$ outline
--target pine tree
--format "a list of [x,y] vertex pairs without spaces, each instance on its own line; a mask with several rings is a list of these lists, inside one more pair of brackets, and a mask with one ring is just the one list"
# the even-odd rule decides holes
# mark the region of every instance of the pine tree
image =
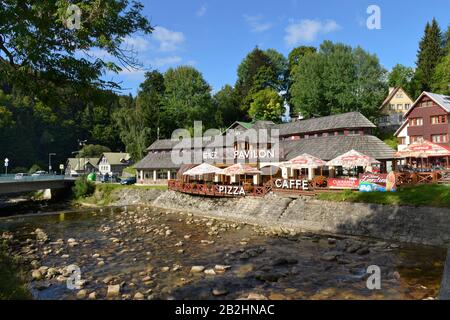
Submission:
[[417,65],[416,74],[413,81],[415,84],[415,95],[418,96],[423,91],[429,91],[431,88],[432,79],[436,65],[439,63],[444,55],[443,44],[444,43],[441,31],[436,19],[433,18],[432,22],[426,24],[424,35],[419,44],[419,48],[416,65]]

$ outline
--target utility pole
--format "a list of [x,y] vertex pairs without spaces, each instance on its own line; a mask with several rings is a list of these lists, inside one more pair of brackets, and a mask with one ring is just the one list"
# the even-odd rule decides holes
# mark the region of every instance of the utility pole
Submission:
[[55,153],[49,153],[49,159],[48,170],[50,175],[51,173],[52,168],[51,161],[51,156],[55,156],[57,154]]

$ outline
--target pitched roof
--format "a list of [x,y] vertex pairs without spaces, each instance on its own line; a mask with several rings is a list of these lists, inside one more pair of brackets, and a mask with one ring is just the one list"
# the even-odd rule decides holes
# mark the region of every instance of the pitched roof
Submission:
[[180,168],[180,165],[173,162],[171,156],[171,152],[161,152],[157,153],[151,152],[137,163],[133,167],[139,170],[140,169],[176,169]]
[[411,107],[405,114],[405,117],[410,113],[422,98],[425,95],[429,97],[431,99],[446,111],[450,113],[450,96],[448,96],[440,94],[432,93],[424,91],[416,100]]
[[81,170],[86,166],[84,165],[90,164],[95,167],[97,168],[97,164],[99,160],[99,158],[68,158],[67,161],[67,166],[70,166],[70,169],[73,170]]
[[320,159],[325,160],[330,160],[348,151],[353,149],[368,156],[372,157],[378,160],[384,160],[393,159],[395,151],[375,136],[367,135],[335,135],[337,136],[332,136],[312,138],[297,140],[285,140],[281,142],[281,145],[284,150],[284,153],[287,160],[292,159],[304,153],[307,153]]
[[380,109],[381,109],[394,97],[397,92],[401,89],[412,102],[413,100],[408,94],[402,87],[395,87],[388,95],[379,108]]
[[105,152],[99,160],[104,156],[107,160],[110,165],[116,165],[123,164],[131,159],[129,153],[111,152]]
[[376,126],[363,115],[358,112],[350,112],[341,114],[333,115],[317,118],[313,118],[275,125],[272,128],[280,130],[280,136],[284,136],[293,134],[306,133],[339,129],[366,128],[375,128]]
[[450,96],[439,94],[434,93],[426,92],[427,95],[438,104],[442,107],[448,112],[450,112]]

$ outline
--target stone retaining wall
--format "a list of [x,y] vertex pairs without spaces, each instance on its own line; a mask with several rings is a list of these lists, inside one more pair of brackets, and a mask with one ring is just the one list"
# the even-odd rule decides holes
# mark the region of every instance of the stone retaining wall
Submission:
[[442,246],[450,244],[450,209],[446,208],[395,206],[357,203],[333,202],[322,201],[311,198],[292,198],[270,195],[263,198],[248,197],[242,198],[209,198],[184,194],[173,191],[162,192],[153,202],[153,205],[164,208],[184,211],[211,217],[221,218],[265,226],[271,228],[288,230],[296,232],[318,232],[348,235],[363,236],[405,242]]

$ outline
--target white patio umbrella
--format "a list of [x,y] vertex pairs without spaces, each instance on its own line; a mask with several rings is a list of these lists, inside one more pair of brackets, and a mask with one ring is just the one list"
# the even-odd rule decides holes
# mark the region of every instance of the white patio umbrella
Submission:
[[306,153],[303,154],[292,159],[288,161],[284,162],[280,164],[280,167],[285,168],[287,168],[299,170],[304,169],[308,169],[308,178],[311,179],[313,178],[313,172],[312,170],[326,165],[326,162],[318,158],[313,156]]
[[192,176],[201,176],[209,174],[222,174],[223,170],[207,163],[203,163],[191,169],[190,169],[183,173],[183,175]]
[[359,167],[365,167],[370,166],[373,164],[379,164],[380,162],[372,157],[363,154],[353,149],[327,162],[325,165],[335,167],[341,166],[347,169]]

